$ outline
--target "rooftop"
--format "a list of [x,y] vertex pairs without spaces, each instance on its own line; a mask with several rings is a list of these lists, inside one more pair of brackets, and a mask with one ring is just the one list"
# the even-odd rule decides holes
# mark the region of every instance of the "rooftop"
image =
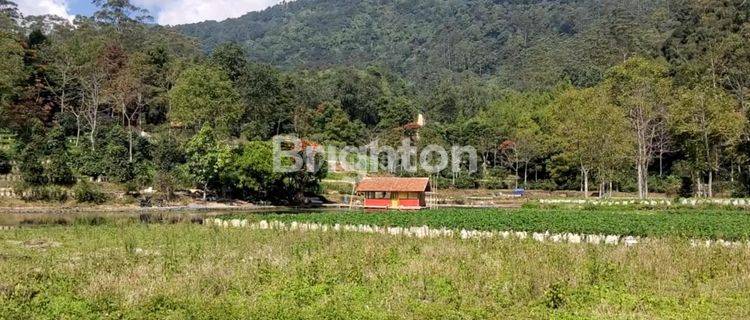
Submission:
[[357,192],[421,192],[430,191],[429,178],[405,178],[383,177],[373,177],[371,178],[366,178],[357,185]]

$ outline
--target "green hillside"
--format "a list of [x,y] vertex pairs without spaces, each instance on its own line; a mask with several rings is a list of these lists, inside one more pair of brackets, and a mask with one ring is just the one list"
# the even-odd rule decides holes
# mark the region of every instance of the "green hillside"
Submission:
[[600,0],[515,1],[509,0],[424,0],[392,1],[298,0],[221,22],[212,21],[178,27],[183,33],[200,39],[207,51],[224,42],[236,42],[245,46],[252,59],[289,69],[298,67],[324,68],[336,65],[364,66],[373,65],[385,66],[424,86],[436,82],[448,75],[472,74],[497,80],[503,85],[521,89],[549,87],[566,78],[582,86],[598,82],[607,68],[635,54],[658,55],[673,26],[666,1]]

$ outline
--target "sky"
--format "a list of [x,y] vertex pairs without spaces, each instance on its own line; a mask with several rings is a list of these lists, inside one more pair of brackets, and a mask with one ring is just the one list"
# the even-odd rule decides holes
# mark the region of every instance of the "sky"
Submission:
[[[156,22],[163,25],[173,25],[198,22],[208,20],[221,20],[238,17],[248,12],[262,10],[282,1],[280,0],[131,0],[132,4],[148,9],[155,18]],[[32,15],[53,14],[71,20],[77,15],[90,15],[95,9],[90,0],[15,0],[21,12],[25,15]]]

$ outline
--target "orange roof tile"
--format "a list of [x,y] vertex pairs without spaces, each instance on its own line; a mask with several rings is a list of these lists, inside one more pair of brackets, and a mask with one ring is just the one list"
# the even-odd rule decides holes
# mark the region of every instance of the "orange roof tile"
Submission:
[[357,192],[421,192],[430,191],[429,178],[389,178],[374,177],[372,178],[366,178],[357,185]]

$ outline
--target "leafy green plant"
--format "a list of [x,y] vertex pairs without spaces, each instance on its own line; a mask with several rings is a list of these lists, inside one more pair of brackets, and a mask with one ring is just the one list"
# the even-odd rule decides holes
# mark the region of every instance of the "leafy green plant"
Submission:
[[558,309],[563,307],[566,303],[566,285],[562,283],[554,283],[549,289],[546,294],[546,299],[545,297],[546,303],[548,308],[554,309]]
[[85,181],[80,181],[73,189],[74,198],[81,203],[90,203],[99,204],[104,203],[107,199],[106,194],[101,191],[97,186],[92,183]]

